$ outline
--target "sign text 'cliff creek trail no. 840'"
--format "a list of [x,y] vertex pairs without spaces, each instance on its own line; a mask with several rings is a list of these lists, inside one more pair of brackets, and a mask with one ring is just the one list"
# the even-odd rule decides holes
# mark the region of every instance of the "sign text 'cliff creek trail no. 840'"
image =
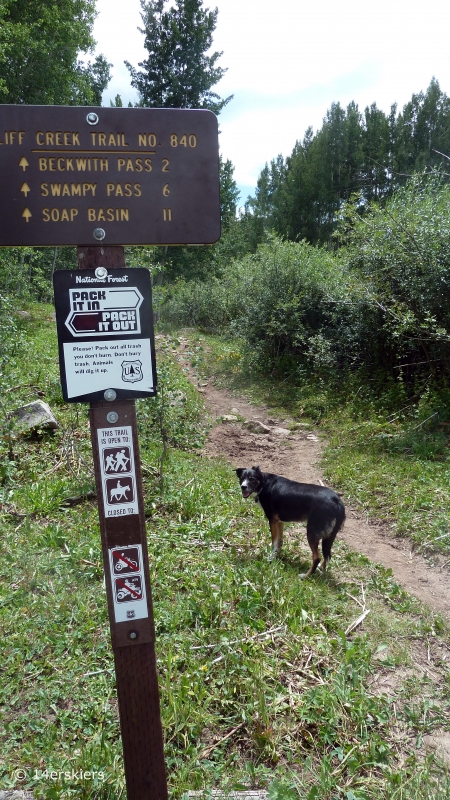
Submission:
[[0,179],[2,183],[0,226],[0,246],[37,246],[92,245],[101,242],[106,245],[143,244],[211,244],[218,240],[220,233],[219,165],[217,117],[207,110],[61,107],[0,105]]

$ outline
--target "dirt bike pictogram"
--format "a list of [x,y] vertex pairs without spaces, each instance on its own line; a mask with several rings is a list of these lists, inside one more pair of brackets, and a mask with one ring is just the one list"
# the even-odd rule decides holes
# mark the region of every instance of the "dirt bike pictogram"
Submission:
[[122,571],[123,569],[127,569],[129,570],[133,568],[133,567],[137,569],[137,562],[134,560],[130,560],[124,561],[120,559],[115,562],[114,567],[115,571]]

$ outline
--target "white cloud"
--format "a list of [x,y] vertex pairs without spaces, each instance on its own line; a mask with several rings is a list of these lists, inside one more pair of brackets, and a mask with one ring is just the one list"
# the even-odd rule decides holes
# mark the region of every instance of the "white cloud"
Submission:
[[[426,89],[434,75],[443,89],[450,95],[450,46],[448,39],[450,4],[437,0],[430,0],[425,4],[416,0],[380,0],[376,3],[362,0],[235,0],[205,1],[205,7],[219,7],[218,25],[214,37],[214,50],[225,51],[220,62],[228,71],[217,88],[222,97],[233,93],[235,97],[220,117],[221,147],[224,156],[233,160],[237,184],[255,185],[260,169],[280,152],[287,156],[310,124],[317,130],[333,100],[344,105],[354,99],[362,109],[374,102],[386,112],[395,101],[402,108],[414,92]],[[126,103],[137,98],[129,83],[129,74],[123,64],[124,58],[135,65],[146,56],[143,35],[136,29],[141,25],[139,0],[96,0],[99,13],[94,32],[99,48],[114,65],[114,76],[103,102],[120,93]]]

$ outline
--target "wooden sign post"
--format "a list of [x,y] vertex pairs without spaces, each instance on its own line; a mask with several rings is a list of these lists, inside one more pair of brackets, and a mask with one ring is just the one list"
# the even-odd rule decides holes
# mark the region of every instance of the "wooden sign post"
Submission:
[[128,800],[168,800],[155,654],[155,637],[134,398],[154,396],[157,388],[153,339],[150,276],[146,269],[126,269],[123,245],[166,245],[213,244],[220,236],[218,128],[216,116],[206,110],[97,108],[0,105],[0,173],[4,191],[0,193],[0,247],[77,245],[78,269],[55,272],[54,282],[62,390],[66,402],[89,402],[91,433],[110,626],[114,654]]
[[[156,664],[155,639],[140,465],[135,405],[135,400],[111,400],[90,403],[90,423],[110,624],[115,667],[128,800],[167,800],[167,790]],[[93,247],[88,249],[78,248],[78,258],[81,268],[125,268],[123,247]],[[123,510],[131,500],[137,501],[138,514],[107,516],[109,512]],[[119,493],[128,486],[132,489],[124,496]]]

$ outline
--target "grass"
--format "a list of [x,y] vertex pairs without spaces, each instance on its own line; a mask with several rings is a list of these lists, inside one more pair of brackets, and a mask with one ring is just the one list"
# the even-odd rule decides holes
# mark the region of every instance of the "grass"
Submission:
[[250,361],[239,341],[202,336],[198,339],[204,346],[203,370],[212,371],[225,383],[249,394],[254,401],[262,401],[295,420],[309,421],[323,431],[327,441],[323,456],[323,467],[333,487],[343,490],[350,501],[372,515],[389,523],[395,535],[410,537],[417,550],[431,556],[436,551],[450,556],[450,429],[447,419],[450,409],[450,399],[447,389],[438,394],[425,392],[419,401],[407,403],[401,386],[387,386],[384,393],[375,393],[367,386],[360,386],[358,376],[350,377],[341,389],[325,380],[312,382],[308,376],[279,380],[274,376],[260,376],[252,370]]
[[[176,361],[176,338],[158,339],[158,371],[163,390],[158,399],[138,403],[165,749],[171,799],[180,800],[189,789],[267,787],[272,800],[341,800],[444,798],[450,793],[450,779],[439,759],[425,750],[426,735],[449,729],[450,682],[448,678],[449,632],[443,621],[401,590],[388,573],[337,543],[329,575],[301,583],[297,575],[310,561],[301,528],[292,528],[282,560],[269,563],[266,526],[257,507],[242,500],[233,472],[225,462],[202,459],[198,449],[205,435],[199,396],[191,387]],[[63,405],[58,387],[56,337],[49,307],[38,306],[25,326],[25,346],[7,377],[2,397],[8,408],[29,401],[29,388],[7,389],[32,383],[44,391],[61,424],[58,432],[14,439],[14,462],[9,462],[7,437],[2,440],[2,460],[13,465],[0,488],[0,622],[1,626],[0,741],[0,787],[32,787],[38,798],[125,799],[120,737],[101,559],[100,537],[95,502],[64,508],[63,500],[93,489],[87,406]],[[361,613],[361,603],[371,609],[362,626],[346,636],[346,629]],[[193,343],[192,359],[202,372],[202,340]],[[170,447],[162,462],[161,428]],[[18,784],[14,772],[24,769],[27,780]],[[95,780],[81,778],[81,770],[95,773]],[[163,493],[160,480],[161,462],[164,473]],[[386,678],[393,691],[382,690]]]

